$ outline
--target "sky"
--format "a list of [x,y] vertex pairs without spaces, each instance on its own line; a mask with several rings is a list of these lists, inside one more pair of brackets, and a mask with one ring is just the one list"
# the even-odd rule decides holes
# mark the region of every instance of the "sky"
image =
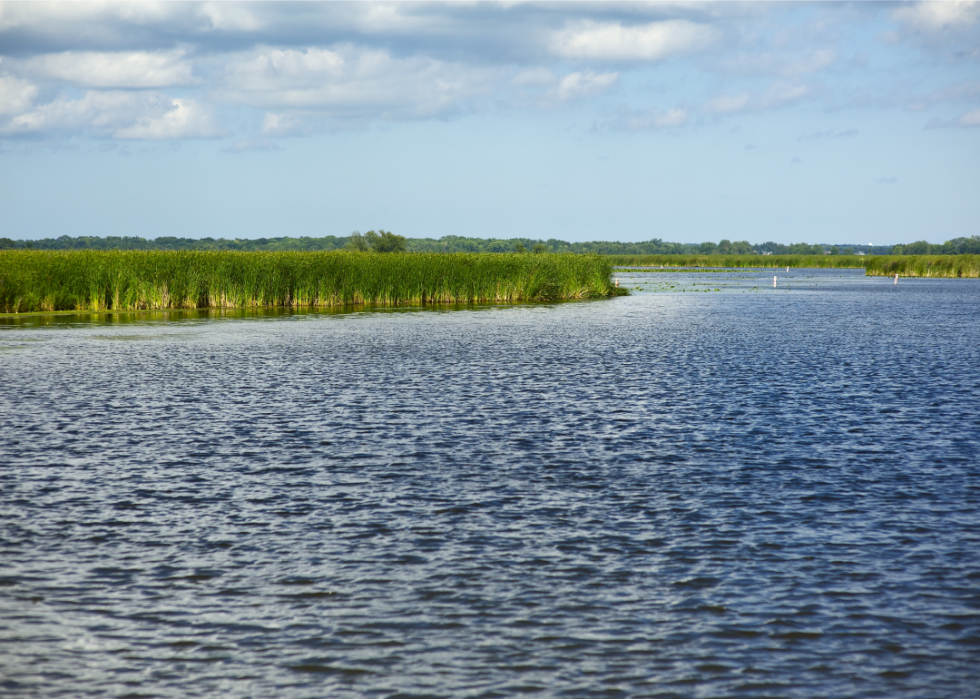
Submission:
[[678,242],[720,241],[896,244],[980,234],[980,2],[784,2],[574,2],[570,3],[248,2],[0,2],[0,236],[21,239],[91,235],[210,237],[345,236],[355,230],[385,229],[411,238],[444,236]]

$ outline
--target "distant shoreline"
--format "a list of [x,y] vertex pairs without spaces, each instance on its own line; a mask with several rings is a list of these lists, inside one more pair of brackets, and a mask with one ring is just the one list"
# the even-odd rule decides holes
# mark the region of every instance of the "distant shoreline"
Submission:
[[888,276],[950,278],[980,278],[980,255],[966,254],[962,255],[889,255],[885,256],[831,255],[624,255],[606,256],[613,266],[653,267],[676,268],[684,267],[721,268],[822,268],[865,269],[867,276]]

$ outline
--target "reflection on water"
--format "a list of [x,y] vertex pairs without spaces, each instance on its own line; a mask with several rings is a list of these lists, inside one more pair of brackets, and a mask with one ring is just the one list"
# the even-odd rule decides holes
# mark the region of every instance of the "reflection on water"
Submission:
[[[638,289],[632,297],[571,303],[446,309],[285,310],[33,316],[0,319],[0,687],[5,696],[538,696],[969,696],[980,680],[980,316],[980,284],[973,280],[889,280],[841,270],[799,271],[791,291],[773,290],[770,272],[620,276]],[[730,292],[691,293],[703,282]]]

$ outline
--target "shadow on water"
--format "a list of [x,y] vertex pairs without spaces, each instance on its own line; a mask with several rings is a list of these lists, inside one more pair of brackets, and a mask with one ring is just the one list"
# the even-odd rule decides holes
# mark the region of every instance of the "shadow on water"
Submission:
[[568,299],[564,300],[536,302],[404,305],[397,306],[365,304],[321,307],[277,307],[202,309],[171,309],[165,310],[84,312],[76,311],[39,312],[16,314],[0,314],[0,328],[40,328],[142,325],[176,323],[209,323],[226,321],[303,319],[307,318],[387,314],[481,312],[510,308],[542,308],[573,304],[607,303],[613,299]]

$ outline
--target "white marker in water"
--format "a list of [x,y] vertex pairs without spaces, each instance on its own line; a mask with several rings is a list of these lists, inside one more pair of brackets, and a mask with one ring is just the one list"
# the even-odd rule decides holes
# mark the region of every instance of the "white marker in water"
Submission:
[[619,287],[619,278],[615,278],[615,286],[618,287]]
[[899,276],[900,275],[896,274],[894,280],[894,284],[897,285]]
[[788,274],[789,270],[789,266],[786,267],[786,271]]
[[773,278],[773,287],[775,288],[777,285],[777,278],[775,275]]

